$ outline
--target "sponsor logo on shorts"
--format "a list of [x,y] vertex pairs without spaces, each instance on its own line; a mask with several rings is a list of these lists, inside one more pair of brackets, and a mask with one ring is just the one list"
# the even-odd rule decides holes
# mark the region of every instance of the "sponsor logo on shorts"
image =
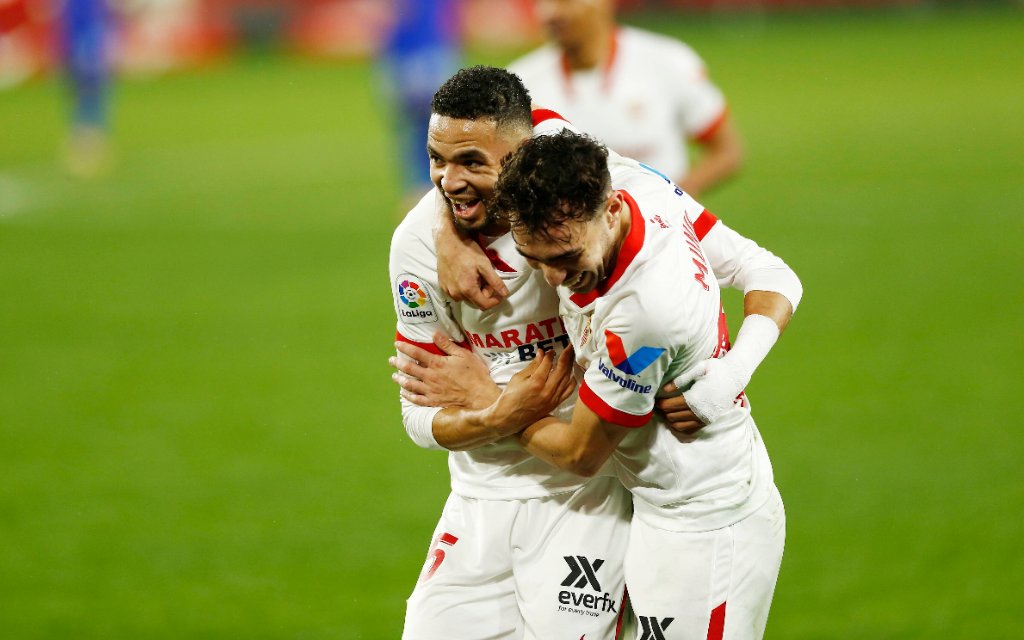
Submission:
[[562,581],[561,586],[566,588],[558,592],[559,611],[580,615],[596,617],[603,613],[616,613],[616,601],[610,593],[603,592],[597,575],[598,571],[604,563],[604,559],[596,559],[592,562],[584,556],[563,556],[569,568],[569,572],[566,578]]
[[674,620],[674,618],[663,618],[660,620],[653,616],[638,616],[641,627],[642,633],[640,640],[666,640],[664,632]]
[[419,281],[408,274],[401,274],[396,281],[397,303],[396,308],[401,320],[407,324],[413,324],[436,321],[436,315],[426,287]]

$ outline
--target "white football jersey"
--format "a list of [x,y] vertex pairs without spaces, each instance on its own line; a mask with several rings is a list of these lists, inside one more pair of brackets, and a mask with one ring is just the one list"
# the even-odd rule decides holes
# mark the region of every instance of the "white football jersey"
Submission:
[[613,166],[613,186],[620,191],[631,209],[631,227],[608,279],[589,294],[575,294],[560,286],[562,316],[577,353],[577,362],[585,371],[578,398],[606,422],[633,428],[612,456],[621,482],[634,493],[635,513],[654,527],[678,531],[705,531],[731,525],[756,510],[769,496],[774,482],[768,456],[742,393],[726,416],[700,430],[694,442],[681,443],[652,408],[662,386],[703,360],[721,355],[728,347],[728,331],[721,308],[719,284],[699,240],[717,223],[714,216],[686,194],[650,171],[621,164]]
[[686,139],[702,140],[711,135],[726,116],[726,103],[722,92],[709,79],[703,61],[690,47],[675,39],[629,27],[619,27],[615,33],[610,59],[598,68],[581,71],[570,70],[558,46],[548,44],[512,62],[508,68],[523,79],[535,103],[559,112],[580,129],[594,136],[624,156],[631,157],[656,168],[677,180],[686,174],[689,166],[685,144]]
[[[488,363],[492,379],[501,386],[534,359],[539,349],[554,349],[557,353],[569,345],[569,340],[559,316],[557,294],[544,280],[542,274],[528,266],[516,250],[510,233],[495,239],[480,239],[509,292],[509,297],[490,310],[482,311],[470,305],[450,300],[439,287],[432,233],[436,216],[432,190],[415,207],[396,230],[392,242],[390,260],[390,276],[398,320],[397,339],[437,352],[431,338],[438,328],[464,346],[470,348]],[[514,438],[507,438],[469,451],[449,451],[449,466],[453,492],[466,497],[486,499],[528,499],[571,490],[583,485],[584,478],[557,469],[526,452]],[[569,419],[575,396],[567,401],[556,414],[561,419]]]

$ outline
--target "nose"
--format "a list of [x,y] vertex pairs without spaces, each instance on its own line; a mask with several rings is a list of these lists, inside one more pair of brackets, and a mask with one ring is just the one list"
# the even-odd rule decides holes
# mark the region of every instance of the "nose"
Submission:
[[452,194],[457,193],[465,187],[466,183],[463,173],[459,166],[453,164],[449,164],[437,171],[440,173],[438,182],[445,193]]
[[553,287],[556,287],[563,283],[566,279],[568,274],[567,270],[544,265],[542,268],[543,274],[547,283]]

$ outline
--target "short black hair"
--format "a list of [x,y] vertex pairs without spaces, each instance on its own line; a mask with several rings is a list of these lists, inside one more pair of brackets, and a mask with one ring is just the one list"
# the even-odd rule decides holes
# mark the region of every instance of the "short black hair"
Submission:
[[509,126],[527,130],[532,129],[531,97],[519,76],[504,69],[479,65],[462,69],[445,82],[434,95],[431,106],[434,114],[458,119],[475,120],[483,118],[495,120],[499,127]]
[[566,130],[553,134],[534,137],[524,142],[510,157],[503,166],[489,206],[499,218],[506,220],[514,228],[529,234],[548,234],[550,229],[570,220],[590,221],[594,217],[611,192],[611,178],[607,165],[608,149],[591,137]]

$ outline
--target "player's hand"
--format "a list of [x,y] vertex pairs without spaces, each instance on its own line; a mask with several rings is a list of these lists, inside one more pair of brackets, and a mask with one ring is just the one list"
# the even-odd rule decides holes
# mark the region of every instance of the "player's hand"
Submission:
[[[465,301],[482,310],[490,309],[500,303],[509,293],[506,287],[480,246],[474,240],[460,236],[450,225],[442,224],[436,231],[434,239],[437,256],[439,286],[453,301]],[[443,208],[445,216],[451,216],[448,201],[438,194],[436,207]]]
[[[737,372],[733,371],[726,359],[707,359],[683,374],[661,389],[665,394],[672,394],[684,389],[683,394],[674,398],[665,398],[662,409],[675,430],[679,424],[679,430],[686,432],[684,426],[689,419],[685,412],[690,412],[702,426],[716,421],[733,408],[737,397],[743,390],[744,382]],[[693,432],[697,431],[692,426],[688,427]],[[675,421],[669,414],[676,415]],[[679,403],[680,398],[684,404]]]
[[489,406],[500,394],[500,390],[491,379],[488,367],[475,353],[454,343],[445,335],[439,331],[433,335],[434,344],[446,355],[438,355],[406,342],[395,342],[396,349],[408,358],[391,357],[388,362],[399,371],[391,375],[392,379],[401,386],[401,396],[417,405],[440,407],[460,407],[479,409]]
[[488,410],[489,422],[505,436],[518,432],[551,413],[572,394],[576,386],[576,381],[573,375],[574,351],[570,346],[556,357],[552,351],[539,350],[536,358],[525,368],[514,375],[499,397]]

